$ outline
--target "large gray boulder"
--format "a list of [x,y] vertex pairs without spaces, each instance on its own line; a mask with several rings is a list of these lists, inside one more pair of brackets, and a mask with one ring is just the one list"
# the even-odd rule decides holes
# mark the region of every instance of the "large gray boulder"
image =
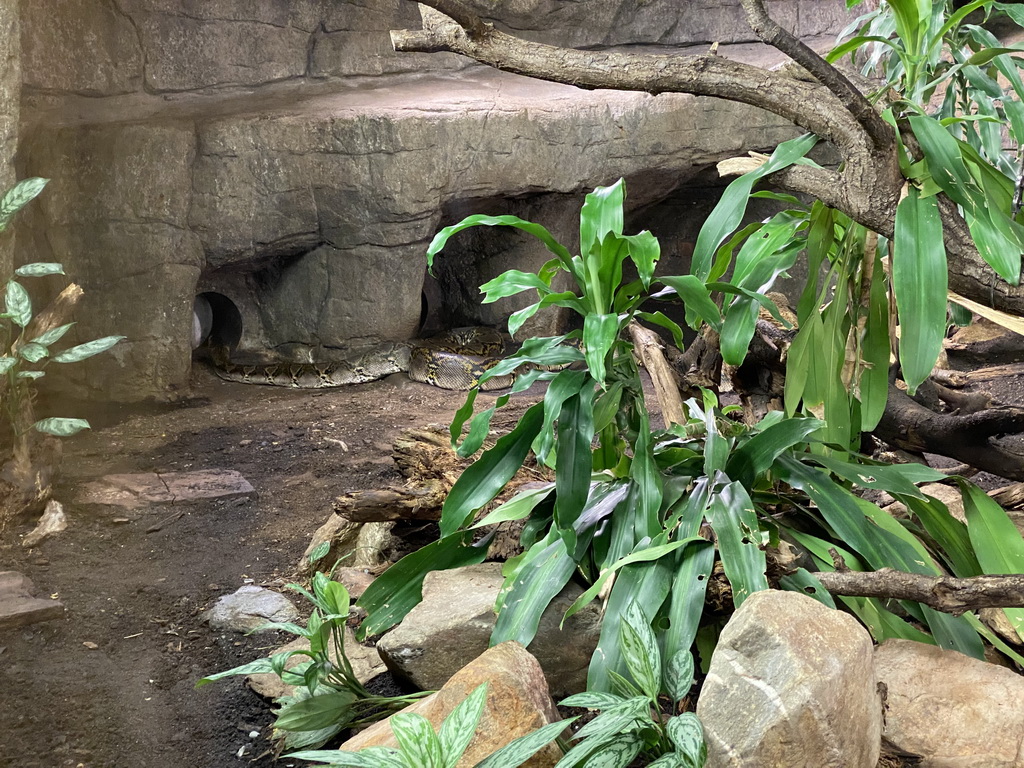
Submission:
[[[378,640],[378,652],[393,672],[426,690],[439,688],[466,663],[486,650],[496,621],[494,605],[503,581],[500,563],[485,563],[461,568],[429,573],[424,581],[422,602],[409,613],[401,624]],[[593,603],[566,620],[564,629],[558,628],[564,613],[583,590],[571,584],[552,603],[542,617],[536,637],[528,648],[544,670],[553,696],[560,698],[585,689],[588,665],[600,635],[600,613]]]
[[750,595],[723,629],[696,708],[708,743],[708,768],[874,768],[879,757],[882,711],[874,674],[871,638],[863,627],[851,617],[798,593],[769,590]]
[[921,766],[929,768],[1019,768],[1024,765],[1024,678],[1011,670],[934,646],[903,640],[888,640],[875,650],[876,673],[886,692],[886,714],[883,734],[895,745],[905,751],[922,756]]

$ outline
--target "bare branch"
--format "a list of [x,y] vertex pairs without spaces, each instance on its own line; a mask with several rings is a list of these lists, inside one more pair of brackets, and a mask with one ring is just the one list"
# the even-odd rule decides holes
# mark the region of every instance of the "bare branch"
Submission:
[[1024,575],[998,575],[963,578],[927,576],[884,568],[873,572],[838,571],[832,572],[817,572],[813,574],[829,593],[836,595],[912,600],[953,615],[983,608],[1024,607]]
[[894,132],[860,90],[855,87],[845,75],[769,16],[761,0],[741,0],[749,24],[760,39],[790,57],[837,97],[847,110],[864,128],[876,147],[890,146],[893,141]]
[[501,70],[549,81],[568,84],[587,89],[608,89],[645,92],[655,94],[671,92],[718,97],[759,107],[778,115],[830,141],[848,152],[864,151],[866,137],[863,129],[845,108],[841,101],[820,83],[800,79],[710,54],[695,56],[586,51],[528,42],[486,26],[485,33],[471,33],[466,25],[476,30],[483,22],[457,0],[427,0],[421,4],[459,17],[459,24],[429,24],[424,30],[392,30],[391,37],[395,50],[401,52],[454,52]]

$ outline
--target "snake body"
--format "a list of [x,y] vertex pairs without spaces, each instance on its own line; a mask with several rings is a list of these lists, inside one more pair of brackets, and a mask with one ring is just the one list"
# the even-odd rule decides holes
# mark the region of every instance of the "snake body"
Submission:
[[[505,343],[498,332],[488,328],[474,327],[449,330],[443,335],[419,342],[383,342],[336,360],[320,363],[281,363],[244,365],[230,361],[226,355],[214,355],[216,374],[224,379],[235,382],[309,389],[336,387],[373,381],[404,370],[411,379],[445,389],[467,390],[477,385],[479,379],[486,370],[501,361]],[[485,381],[481,388],[485,390],[503,389],[512,385],[513,376],[505,376]]]

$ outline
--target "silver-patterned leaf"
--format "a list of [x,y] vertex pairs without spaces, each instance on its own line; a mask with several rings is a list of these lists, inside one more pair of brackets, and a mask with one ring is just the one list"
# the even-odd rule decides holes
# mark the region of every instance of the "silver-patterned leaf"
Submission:
[[40,371],[31,370],[27,371],[19,371],[16,375],[17,378],[36,380],[45,376],[45,371]]
[[390,718],[391,728],[404,756],[409,768],[442,768],[443,764],[439,739],[432,726],[426,718],[418,714],[400,712]]
[[516,768],[524,763],[544,747],[558,737],[561,732],[576,718],[572,718],[567,720],[545,725],[524,736],[518,738],[498,750],[477,764],[474,768]]
[[109,349],[127,337],[121,336],[109,336],[75,346],[57,355],[52,358],[53,362],[62,363],[71,363],[80,361],[86,359]]
[[44,433],[62,437],[73,435],[85,429],[89,429],[90,425],[86,420],[70,418],[47,418],[36,422],[33,426],[38,431]]
[[48,351],[46,347],[40,344],[30,342],[21,346],[18,350],[18,355],[30,363],[36,363],[48,356]]
[[34,177],[23,180],[6,192],[0,202],[0,232],[4,229],[12,217],[22,208],[39,194],[48,182],[48,179]]
[[655,637],[647,618],[636,602],[631,602],[624,613],[623,621],[619,628],[619,636],[624,660],[634,679],[640,687],[652,700],[656,699],[660,689],[661,679],[661,664],[660,651]]
[[591,691],[588,691],[570,696],[558,703],[562,706],[605,710],[615,706],[624,702],[623,697],[610,693]]
[[691,652],[686,649],[681,649],[669,660],[666,671],[667,692],[672,699],[677,702],[685,698],[693,684],[694,670],[694,661]]
[[46,346],[48,346],[54,343],[64,336],[76,323],[69,323],[64,325],[54,328],[30,340],[30,341]]
[[32,304],[28,293],[24,287],[12,280],[7,283],[5,300],[6,310],[14,323],[23,328],[32,320]]
[[584,768],[626,768],[638,755],[643,745],[643,741],[636,734],[628,733],[608,744],[592,755],[584,764]]
[[50,262],[37,262],[24,265],[15,270],[15,275],[26,277],[30,277],[52,275],[61,275],[65,274],[62,264]]
[[444,719],[438,732],[441,753],[445,768],[453,768],[459,761],[472,739],[484,710],[487,696],[487,684],[483,683],[475,689]]
[[574,736],[578,739],[595,738],[599,740],[604,737],[638,729],[644,723],[651,721],[650,710],[650,702],[644,695],[626,701],[607,710],[582,727]]
[[16,365],[18,361],[15,357],[4,356],[0,358],[0,374],[4,374],[11,370]]
[[704,743],[703,728],[698,718],[694,713],[686,712],[669,719],[666,725],[666,730],[670,738],[675,745],[678,752],[696,763]]

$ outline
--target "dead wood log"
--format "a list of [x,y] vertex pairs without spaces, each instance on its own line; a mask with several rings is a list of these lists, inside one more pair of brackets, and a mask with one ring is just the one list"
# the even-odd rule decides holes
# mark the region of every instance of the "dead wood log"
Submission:
[[992,408],[966,414],[940,414],[925,408],[892,384],[889,389],[889,398],[883,417],[873,434],[885,442],[907,451],[933,453],[956,459],[976,468],[1014,480],[1024,480],[1024,455],[994,441],[997,436],[1024,432],[1024,409],[1011,407]]
[[827,591],[835,595],[867,597],[916,601],[946,613],[956,615],[983,608],[1024,607],[1024,575],[995,575],[964,578],[926,576],[884,568],[873,572],[838,571],[812,573]]
[[679,390],[679,381],[666,359],[660,337],[654,332],[634,322],[629,323],[627,328],[636,350],[644,367],[650,374],[661,409],[665,427],[670,427],[674,424],[683,424],[685,420],[683,406]]
[[426,478],[419,484],[404,488],[393,486],[389,488],[364,491],[354,491],[337,497],[333,506],[335,512],[350,521],[359,523],[404,520],[423,520],[436,521],[440,519],[441,509],[451,485],[438,479]]

